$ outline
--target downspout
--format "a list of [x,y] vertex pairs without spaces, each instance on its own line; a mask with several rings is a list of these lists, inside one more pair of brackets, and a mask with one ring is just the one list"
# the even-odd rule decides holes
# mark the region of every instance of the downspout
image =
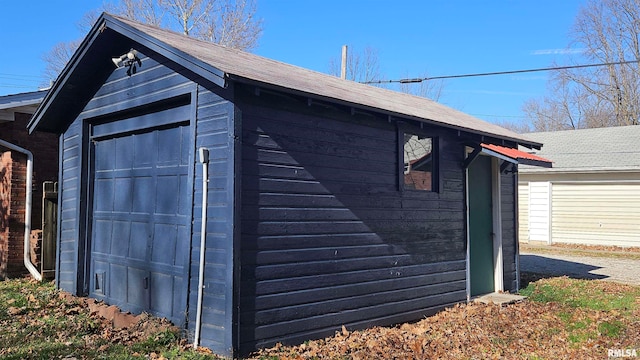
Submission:
[[37,269],[32,263],[30,257],[30,243],[31,223],[32,205],[33,159],[33,155],[30,151],[0,139],[0,146],[19,152],[27,156],[26,181],[25,217],[24,224],[25,224],[24,239],[24,265],[35,280],[40,281],[42,280],[42,276]]
[[197,349],[199,344],[201,328],[202,310],[202,305],[204,285],[205,254],[206,248],[206,231],[207,217],[208,195],[208,174],[209,152],[207,148],[199,148],[199,160],[202,165],[202,177],[203,181],[202,185],[202,202],[201,225],[201,233],[199,267],[199,271],[198,292],[196,312],[196,319],[194,341],[194,349]]

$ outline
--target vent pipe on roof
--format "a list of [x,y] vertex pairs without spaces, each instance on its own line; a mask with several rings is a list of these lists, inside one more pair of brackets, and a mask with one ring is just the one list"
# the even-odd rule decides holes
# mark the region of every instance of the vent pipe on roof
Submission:
[[43,277],[31,261],[30,254],[30,241],[31,225],[32,203],[32,185],[33,181],[32,177],[33,171],[33,155],[30,151],[0,139],[0,146],[19,152],[27,156],[26,181],[25,217],[24,224],[24,265],[36,281],[41,281]]
[[348,49],[347,45],[343,45],[342,49],[341,66],[341,79],[346,79],[347,61],[347,53]]

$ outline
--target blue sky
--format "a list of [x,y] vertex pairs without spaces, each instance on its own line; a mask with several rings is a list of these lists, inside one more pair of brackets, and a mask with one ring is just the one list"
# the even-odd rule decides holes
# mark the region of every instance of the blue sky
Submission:
[[[561,50],[568,46],[571,27],[577,13],[586,0],[395,0],[257,0],[259,17],[263,19],[264,31],[255,54],[322,72],[328,72],[331,59],[339,57],[343,43],[357,50],[368,46],[377,49],[381,72],[386,79],[463,74],[548,67],[554,62],[563,63],[567,57]],[[77,39],[83,36],[76,25],[84,13],[101,5],[103,0],[67,0],[23,1],[3,1],[0,7],[0,38],[3,49],[0,53],[0,95],[36,90],[46,80],[42,76],[45,66],[41,56],[58,42]],[[491,121],[501,120],[518,121],[522,119],[521,105],[528,99],[545,95],[548,72],[522,74],[446,80],[440,102],[483,119]]]

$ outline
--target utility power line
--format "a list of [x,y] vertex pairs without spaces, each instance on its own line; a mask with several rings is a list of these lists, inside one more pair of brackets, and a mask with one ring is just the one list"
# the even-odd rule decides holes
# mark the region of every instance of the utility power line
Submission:
[[403,84],[412,83],[419,83],[424,81],[444,79],[487,76],[526,73],[534,72],[551,71],[570,69],[582,68],[628,64],[640,62],[640,60],[628,60],[630,61],[610,62],[606,63],[590,64],[563,66],[519,70],[503,71],[483,73],[476,73],[453,75],[437,76],[421,78],[408,78],[396,80],[376,80],[363,82],[361,83],[368,84],[399,83]]

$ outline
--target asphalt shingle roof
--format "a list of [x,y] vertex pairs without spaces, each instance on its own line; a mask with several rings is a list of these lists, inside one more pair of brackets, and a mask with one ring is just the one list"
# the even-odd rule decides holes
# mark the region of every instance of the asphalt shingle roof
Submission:
[[195,39],[164,29],[138,23],[121,17],[113,16],[117,20],[164,43],[224,72],[228,76],[239,80],[243,79],[275,86],[355,105],[360,105],[457,129],[470,130],[475,133],[511,140],[521,144],[539,145],[524,136],[428,99],[355,82],[266,58],[243,51],[228,48],[208,42]]
[[470,134],[479,135],[481,141],[506,146],[523,145],[529,148],[539,148],[541,144],[522,135],[428,99],[342,79],[332,76],[242,51],[191,38],[178,33],[103,13],[65,68],[28,125],[30,131],[36,130],[57,132],[69,125],[69,120],[78,114],[89,99],[91,92],[85,90],[92,89],[109,75],[108,69],[112,69],[111,57],[119,55],[126,48],[140,46],[155,52],[169,61],[177,63],[193,74],[220,86],[235,82],[252,84],[261,88],[287,92],[308,97],[310,99],[335,103],[367,111],[372,111],[398,119],[410,119],[461,131]]
[[531,153],[553,161],[553,168],[545,169],[523,166],[518,169],[522,172],[557,171],[585,171],[589,172],[606,171],[640,170],[640,126],[624,126],[618,127],[600,128],[532,133],[526,134],[530,139],[544,143],[543,149]]

